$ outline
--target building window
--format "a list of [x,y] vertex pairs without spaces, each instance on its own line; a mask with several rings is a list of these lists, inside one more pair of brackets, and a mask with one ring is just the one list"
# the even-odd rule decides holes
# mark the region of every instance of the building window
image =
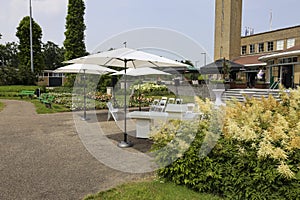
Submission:
[[264,43],[259,43],[258,46],[258,52],[264,52]]
[[241,54],[244,55],[245,55],[247,51],[247,46],[245,44],[243,47],[242,45]]
[[295,46],[295,38],[290,38],[292,39],[288,39],[287,42],[287,48],[291,48],[291,47]]
[[250,44],[249,47],[249,53],[251,54],[255,53],[255,44]]
[[276,45],[276,50],[283,50],[284,48],[284,40],[278,40],[276,43],[277,47]]
[[274,65],[275,61],[274,63],[274,60],[269,60],[268,62],[267,60],[267,65],[270,66]]
[[292,63],[297,63],[298,62],[298,58],[296,57],[288,57],[286,58],[282,58],[278,59],[279,64]]
[[267,51],[273,51],[274,49],[274,43],[275,42],[271,41],[267,43]]

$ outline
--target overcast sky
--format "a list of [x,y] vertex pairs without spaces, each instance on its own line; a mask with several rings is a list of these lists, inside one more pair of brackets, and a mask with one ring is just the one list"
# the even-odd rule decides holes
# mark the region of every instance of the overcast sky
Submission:
[[[200,44],[206,51],[209,55],[213,56],[214,24],[214,0],[143,0],[86,0],[85,21],[87,28],[85,34],[85,38],[87,50],[91,52],[95,49],[98,44],[117,34],[135,29],[147,27],[153,27],[164,28],[176,31],[191,38]],[[299,11],[300,5],[300,0],[243,0],[243,18],[242,33],[246,26],[254,28],[255,33],[262,32],[270,30],[270,14],[272,11],[272,30],[291,26],[300,25],[300,15]],[[65,20],[68,0],[32,0],[33,18],[41,27],[43,32],[42,42],[51,41],[61,46],[64,40]],[[18,41],[15,35],[17,26],[23,17],[29,15],[29,0],[0,0],[0,33],[2,34],[1,45],[7,42]]]

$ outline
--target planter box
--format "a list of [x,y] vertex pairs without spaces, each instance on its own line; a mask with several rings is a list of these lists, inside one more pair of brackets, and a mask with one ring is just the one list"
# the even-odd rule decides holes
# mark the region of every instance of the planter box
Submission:
[[267,83],[256,83],[255,86],[255,88],[262,89],[268,89],[269,88],[269,84]]
[[230,89],[243,89],[247,88],[247,84],[245,83],[241,83],[237,82],[239,83],[234,82],[230,82]]

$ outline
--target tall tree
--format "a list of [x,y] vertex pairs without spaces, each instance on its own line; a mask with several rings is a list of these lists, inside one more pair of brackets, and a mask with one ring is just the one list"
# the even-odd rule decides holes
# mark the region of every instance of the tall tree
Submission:
[[55,69],[61,66],[63,61],[64,61],[64,51],[65,51],[63,47],[60,48],[58,45],[48,40],[46,44],[43,44],[43,49],[42,49],[45,65],[45,69],[51,69],[49,70]]
[[19,64],[18,51],[18,44],[15,42],[10,42],[6,43],[4,47],[5,47],[5,52],[3,53],[4,57],[4,64],[7,66],[17,68]]
[[68,11],[66,19],[66,24],[65,39],[64,43],[65,51],[66,49],[64,56],[66,61],[67,60],[68,60],[86,55],[86,49],[84,39],[84,32],[86,28],[85,24],[84,23],[85,5],[83,0],[69,0],[68,7]]
[[[21,78],[25,81],[24,84],[31,84],[35,81],[34,80],[30,80],[34,77],[34,75],[40,72],[44,68],[44,64],[43,59],[41,48],[42,44],[41,40],[42,36],[42,30],[40,26],[33,20],[32,21],[32,37],[33,51],[34,74],[31,73],[30,62],[30,17],[26,15],[21,21],[17,29],[16,35],[19,39],[19,44],[18,48],[19,52],[19,61],[20,63],[19,70]],[[28,76],[28,81],[25,76]],[[24,76],[23,78],[21,77]]]

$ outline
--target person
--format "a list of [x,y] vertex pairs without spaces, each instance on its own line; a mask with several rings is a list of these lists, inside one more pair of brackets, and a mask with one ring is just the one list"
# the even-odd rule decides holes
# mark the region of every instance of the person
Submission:
[[264,75],[264,73],[262,69],[260,69],[257,75],[257,78],[260,80],[262,80]]

